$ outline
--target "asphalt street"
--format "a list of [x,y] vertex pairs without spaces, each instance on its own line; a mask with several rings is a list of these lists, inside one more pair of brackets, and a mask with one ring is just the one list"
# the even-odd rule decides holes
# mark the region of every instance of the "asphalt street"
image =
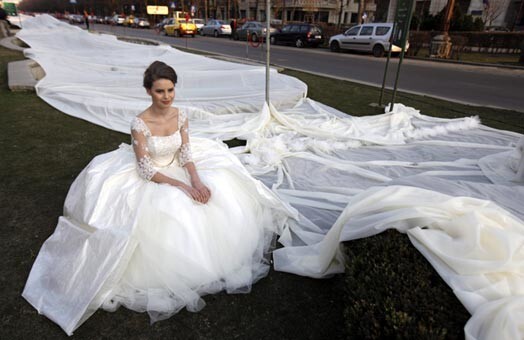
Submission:
[[[406,58],[403,62],[399,79],[399,90],[477,106],[494,107],[524,112],[524,68],[517,69],[457,63],[439,62]],[[376,58],[370,55],[350,53],[334,53],[326,49],[298,48],[278,45],[270,47],[272,65],[294,69],[375,86],[381,86],[387,58]],[[198,36],[177,38],[160,35],[153,30],[143,30],[97,24],[93,29],[120,35],[153,39],[177,46],[265,63],[265,50],[263,46],[256,48],[249,46],[246,42],[230,40],[224,37],[220,38]],[[392,89],[399,58],[393,58],[390,63],[386,85]]]

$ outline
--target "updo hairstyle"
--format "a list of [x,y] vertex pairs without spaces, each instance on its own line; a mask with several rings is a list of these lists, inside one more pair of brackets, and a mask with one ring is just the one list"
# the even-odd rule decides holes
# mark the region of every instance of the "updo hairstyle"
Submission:
[[177,75],[174,69],[168,65],[163,62],[159,61],[155,61],[147,68],[144,74],[143,85],[146,89],[151,89],[153,84],[157,80],[162,79],[166,79],[172,81],[175,85],[177,82]]

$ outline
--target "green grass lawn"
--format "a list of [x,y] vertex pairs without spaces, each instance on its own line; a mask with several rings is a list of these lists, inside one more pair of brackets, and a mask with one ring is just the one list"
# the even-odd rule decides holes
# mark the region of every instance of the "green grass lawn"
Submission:
[[[84,339],[247,339],[339,339],[373,337],[408,339],[448,339],[463,338],[463,326],[470,316],[440,277],[410,243],[406,236],[394,231],[388,231],[376,236],[346,243],[349,260],[346,274],[321,281],[283,273],[273,272],[254,286],[252,293],[245,295],[217,294],[206,298],[208,305],[203,311],[194,314],[183,311],[168,320],[151,325],[147,315],[131,312],[123,308],[114,313],[98,311],[75,333],[75,338]],[[20,295],[32,264],[41,245],[54,229],[69,187],[76,176],[94,156],[117,148],[120,143],[129,141],[129,136],[103,128],[59,112],[38,98],[35,93],[12,93],[7,88],[7,62],[22,59],[22,53],[0,48],[0,100],[2,104],[0,144],[2,149],[0,199],[0,222],[2,233],[0,252],[4,265],[2,279],[0,339],[67,338],[54,323],[39,315]],[[284,71],[308,83],[309,97],[354,115],[378,114],[384,110],[368,105],[378,101],[379,89],[292,71]],[[422,113],[446,118],[478,115],[485,124],[493,127],[520,132],[524,131],[523,115],[516,112],[467,106],[421,96],[398,94],[398,101],[420,109]]]

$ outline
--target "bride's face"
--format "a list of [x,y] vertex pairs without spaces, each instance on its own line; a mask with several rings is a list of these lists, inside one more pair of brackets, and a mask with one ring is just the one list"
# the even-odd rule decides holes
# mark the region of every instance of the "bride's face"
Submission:
[[172,81],[165,79],[159,79],[154,81],[151,88],[146,91],[151,96],[152,100],[154,106],[161,108],[168,108],[172,105],[175,95],[175,87]]

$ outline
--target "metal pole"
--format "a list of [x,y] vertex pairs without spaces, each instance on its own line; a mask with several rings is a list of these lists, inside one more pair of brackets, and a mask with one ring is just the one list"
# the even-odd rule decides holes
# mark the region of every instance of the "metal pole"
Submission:
[[[388,51],[386,63],[384,73],[379,101],[379,106],[382,106],[382,103],[384,92],[387,77],[388,67],[390,62],[393,43],[393,33],[392,33],[390,37],[389,44],[389,51]],[[395,27],[396,23],[394,23],[392,30],[393,31],[391,32],[395,32]]]
[[249,41],[250,37],[249,30],[247,30],[246,33],[246,60],[250,59],[249,58]]
[[270,99],[269,95],[270,87],[269,89],[270,75],[270,0],[266,0],[266,74],[265,99],[268,106],[269,106]]
[[403,46],[401,52],[399,60],[399,64],[398,64],[396,76],[394,86],[391,102],[388,113],[389,111],[390,113],[393,109],[397,91],[397,87],[399,78],[400,70],[404,55],[405,51],[405,46]]

